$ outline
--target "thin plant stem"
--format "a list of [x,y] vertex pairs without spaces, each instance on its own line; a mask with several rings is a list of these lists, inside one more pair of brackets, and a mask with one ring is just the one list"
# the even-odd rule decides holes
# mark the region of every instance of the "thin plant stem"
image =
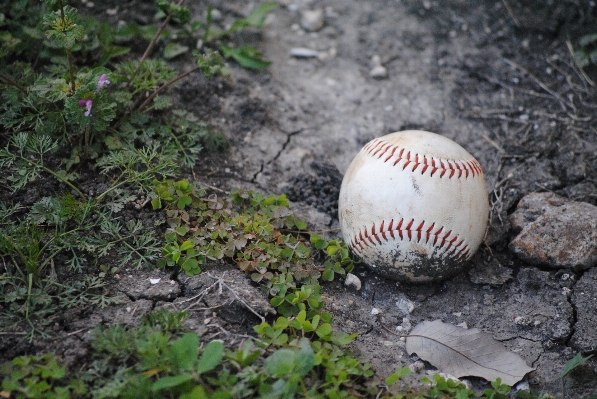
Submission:
[[43,170],[44,170],[52,175],[75,191],[83,200],[83,201],[87,202],[87,199],[85,195],[75,186],[67,180],[62,177],[61,176],[50,169],[44,166],[41,166]]
[[201,67],[197,67],[176,77],[167,82],[156,90],[153,94],[148,97],[138,108],[137,111],[140,112],[148,105],[150,101],[154,99],[158,94],[172,84],[181,79],[195,72],[200,69],[201,69]]
[[22,92],[26,95],[27,93],[26,89],[17,82],[9,77],[5,75],[0,73],[0,78],[4,80],[10,84],[16,87]]
[[76,90],[75,79],[74,68],[72,55],[71,51],[67,49],[66,51],[69,67],[69,71],[71,87],[71,94],[74,94]]
[[[171,12],[165,19],[159,28],[154,35],[148,46],[145,51],[139,63],[130,78],[126,85],[128,87],[138,72],[140,68],[143,63],[147,58],[155,45],[159,37],[165,28],[168,24],[172,17]],[[183,5],[186,0],[181,0],[177,3],[177,7]]]
[[[74,70],[72,55],[71,51],[69,49],[65,49],[66,51],[69,66],[69,70],[71,89],[71,94],[74,94],[75,90],[76,90]],[[65,16],[64,12],[62,0],[59,0],[59,5],[60,13],[63,25],[64,27],[66,24]]]

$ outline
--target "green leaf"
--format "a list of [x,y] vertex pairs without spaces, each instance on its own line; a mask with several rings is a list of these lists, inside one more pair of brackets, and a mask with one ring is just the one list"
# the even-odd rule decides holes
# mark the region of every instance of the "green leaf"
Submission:
[[295,366],[295,371],[302,377],[306,376],[309,372],[314,367],[315,363],[315,355],[310,343],[308,339],[301,339],[299,346],[300,346],[300,352],[296,355]]
[[220,341],[210,341],[207,345],[203,351],[199,360],[197,367],[197,373],[201,374],[212,370],[219,365],[224,355],[224,344]]
[[163,52],[163,57],[168,60],[172,59],[176,57],[189,51],[189,47],[187,46],[181,45],[177,43],[171,42],[166,45]]
[[273,376],[280,378],[292,372],[294,366],[295,360],[295,352],[290,349],[284,348],[278,350],[269,356],[264,362],[263,366],[266,372]]
[[195,259],[183,258],[184,260],[180,266],[182,270],[184,270],[187,275],[189,276],[193,276],[198,274],[202,272],[198,265],[200,263]]
[[265,69],[272,63],[263,59],[262,60],[262,55],[254,48],[250,46],[246,45],[238,48],[233,48],[226,46],[220,46],[226,58],[232,58],[240,65],[246,68],[253,69]]
[[162,208],[162,204],[160,198],[158,197],[159,198],[154,198],[151,202],[152,208],[153,210],[157,210]]
[[197,353],[199,346],[199,339],[197,335],[193,333],[187,333],[182,337],[173,342],[169,350],[169,354],[174,364],[184,371],[191,371],[196,363]]
[[273,2],[263,4],[256,8],[251,11],[249,15],[244,20],[251,26],[260,28],[263,24],[268,13],[272,11],[278,7],[278,4]]
[[175,387],[185,383],[192,380],[193,376],[189,374],[181,374],[183,375],[163,377],[159,379],[152,385],[151,389],[155,392],[161,390]]
[[332,328],[330,324],[329,323],[325,323],[321,325],[315,330],[316,334],[321,338],[330,335],[332,331]]
[[179,399],[210,399],[210,398],[205,390],[202,386],[195,386],[191,391],[183,393],[180,397]]
[[284,299],[280,297],[273,297],[272,299],[271,297],[270,304],[275,307],[276,307],[283,303],[284,301]]
[[332,256],[341,248],[338,246],[333,245],[335,246],[329,245],[326,250],[328,255],[331,256]]
[[190,249],[194,247],[194,245],[191,241],[187,240],[181,244],[181,245],[179,249],[180,251],[184,251]]
[[357,337],[356,333],[348,335],[348,334],[342,331],[340,331],[332,335],[332,342],[338,345],[346,345],[350,343]]
[[319,250],[324,249],[327,247],[328,243],[326,240],[322,239],[319,235],[315,234],[312,234],[310,237],[310,241],[314,244],[315,248]]
[[307,227],[308,226],[307,223],[301,220],[297,219],[295,219],[295,223],[298,230],[305,230]]
[[566,363],[560,375],[561,378],[563,378],[576,368],[587,362],[594,355],[590,355],[587,357],[583,357],[581,353],[578,353],[577,355]]
[[593,33],[584,36],[580,38],[579,43],[581,47],[585,47],[590,44],[593,43],[597,42],[597,33]]
[[385,379],[385,381],[386,385],[390,386],[394,384],[401,378],[410,375],[411,371],[409,367],[403,367],[398,369],[397,368],[396,372],[391,375]]
[[333,281],[334,279],[334,271],[329,269],[322,272],[322,279],[325,281]]

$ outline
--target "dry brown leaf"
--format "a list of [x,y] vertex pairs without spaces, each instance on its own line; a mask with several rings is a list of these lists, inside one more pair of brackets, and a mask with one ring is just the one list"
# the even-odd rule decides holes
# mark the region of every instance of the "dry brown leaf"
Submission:
[[415,353],[422,359],[429,362],[441,371],[452,375],[458,378],[465,376],[479,376],[491,382],[501,377],[503,383],[511,386],[522,379],[526,374],[534,369],[527,366],[526,362],[518,355],[507,350],[502,344],[495,340],[488,334],[481,332],[477,329],[464,329],[437,320],[422,322],[415,327],[407,338],[406,349],[409,354]]

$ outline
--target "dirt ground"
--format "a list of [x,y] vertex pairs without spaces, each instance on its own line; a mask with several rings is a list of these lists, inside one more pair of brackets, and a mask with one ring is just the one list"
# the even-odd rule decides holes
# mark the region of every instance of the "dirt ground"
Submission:
[[[564,364],[581,350],[586,355],[597,351],[576,344],[595,335],[595,329],[577,329],[578,322],[597,328],[596,302],[578,300],[579,295],[595,295],[597,287],[594,269],[582,270],[543,268],[523,263],[507,246],[514,237],[508,218],[522,198],[529,193],[551,191],[570,199],[597,205],[597,145],[595,123],[597,91],[573,64],[568,44],[597,28],[597,7],[593,1],[471,1],[453,0],[437,1],[279,0],[281,6],[268,17],[263,31],[234,36],[235,43],[247,42],[258,47],[273,64],[267,71],[253,72],[233,66],[231,79],[210,81],[196,74],[175,89],[178,101],[206,121],[221,128],[232,144],[224,153],[207,154],[187,177],[223,192],[242,187],[279,194],[286,193],[312,229],[337,235],[337,197],[342,175],[360,148],[373,138],[396,131],[415,128],[435,132],[455,140],[479,160],[484,170],[492,208],[489,235],[466,272],[438,284],[411,285],[383,279],[362,265],[354,272],[362,281],[362,290],[347,287],[340,281],[323,285],[327,309],[333,313],[337,327],[360,335],[351,347],[361,358],[371,363],[380,379],[418,360],[406,353],[404,342],[390,332],[435,319],[488,332],[536,369],[527,376],[532,388],[554,394],[561,392],[559,374]],[[59,320],[51,340],[36,343],[34,348],[15,339],[7,339],[2,347],[7,357],[33,351],[55,351],[75,366],[85,357],[88,334],[98,323],[134,322],[155,307],[187,308],[193,313],[188,325],[206,339],[224,337],[232,345],[243,340],[260,320],[231,293],[238,292],[261,316],[274,313],[263,294],[231,265],[212,264],[203,275],[191,278],[161,271],[126,270],[114,278],[112,291],[126,293],[128,303],[101,311],[76,310]],[[597,393],[597,360],[592,360],[571,375],[567,383],[570,398]],[[222,14],[218,24],[227,24],[256,5],[247,1],[213,1],[214,7]],[[304,10],[323,10],[324,20],[322,28],[311,33],[300,24]],[[206,2],[189,4],[195,15],[205,18]],[[371,77],[377,55],[387,74]],[[411,378],[415,381],[433,367],[427,364]],[[97,3],[94,11],[101,15],[111,6]],[[597,81],[596,69],[587,68],[587,75]],[[149,278],[162,278],[158,284],[151,284]],[[123,17],[133,12],[130,7],[123,10]],[[189,300],[208,289],[199,300]]]

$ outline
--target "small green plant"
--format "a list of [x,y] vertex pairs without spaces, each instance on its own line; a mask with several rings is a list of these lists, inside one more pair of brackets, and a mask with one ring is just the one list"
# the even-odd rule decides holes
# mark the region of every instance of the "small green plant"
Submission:
[[[87,393],[87,387],[82,381],[70,378],[66,376],[66,369],[58,365],[57,358],[51,354],[40,356],[18,357],[0,367],[0,376],[5,376],[1,384],[3,397],[25,398],[38,399],[55,399],[81,397]],[[7,392],[9,396],[5,396]]]
[[581,68],[583,68],[591,64],[597,64],[597,33],[593,33],[582,36],[579,40],[579,44],[580,48],[574,54],[577,65]]
[[562,383],[562,399],[564,399],[566,390],[565,379],[571,372],[584,364],[594,356],[590,355],[584,358],[580,352],[575,357],[570,360],[565,364],[560,376]]
[[[215,36],[210,33],[211,21],[204,23],[204,51],[195,53],[196,69],[180,74],[166,62],[186,52],[189,48],[174,41],[176,36],[197,42],[202,24],[191,20],[191,14],[181,1],[177,4],[164,0],[157,1],[158,17],[164,19],[160,27],[140,27],[134,24],[113,27],[81,14],[65,0],[48,0],[33,2],[18,0],[0,4],[0,123],[6,137],[0,150],[1,183],[16,191],[26,189],[34,182],[49,179],[58,182],[56,195],[47,196],[19,213],[5,213],[15,221],[0,226],[0,254],[8,263],[0,279],[1,303],[9,308],[11,316],[0,321],[0,328],[13,328],[16,315],[32,324],[31,314],[48,316],[50,311],[80,300],[88,305],[110,303],[96,282],[91,290],[78,288],[90,286],[85,278],[75,279],[67,285],[59,283],[53,262],[58,257],[65,257],[65,265],[76,273],[90,272],[92,267],[99,267],[102,278],[119,267],[152,265],[161,252],[155,232],[146,230],[140,221],[120,222],[117,215],[126,207],[139,202],[153,189],[152,180],[171,177],[179,166],[193,167],[204,147],[211,151],[226,146],[225,137],[201,121],[192,112],[172,108],[172,100],[165,90],[194,71],[203,72],[208,78],[229,73],[223,62],[220,39],[248,27],[260,27],[273,6],[259,7],[229,30]],[[98,192],[82,190],[79,174],[83,165],[93,167],[110,181],[106,188]],[[130,50],[123,45],[134,39],[149,39],[146,53],[139,59],[122,59]],[[156,43],[161,39],[166,40],[163,59],[148,58]],[[105,265],[113,253],[119,261],[112,265]],[[13,204],[2,204],[3,209],[14,209]],[[199,269],[183,264],[191,272]]]

